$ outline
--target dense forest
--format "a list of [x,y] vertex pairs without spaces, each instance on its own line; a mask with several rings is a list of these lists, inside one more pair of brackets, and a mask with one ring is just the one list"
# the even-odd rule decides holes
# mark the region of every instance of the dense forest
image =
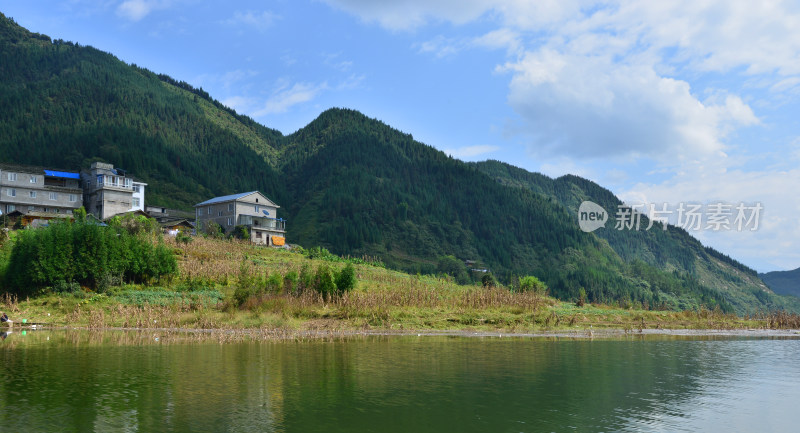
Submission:
[[547,284],[552,295],[575,300],[582,288],[590,301],[639,304],[651,308],[716,308],[743,313],[769,308],[799,308],[797,302],[772,294],[749,268],[716,251],[706,248],[681,229],[638,231],[600,230],[594,233],[580,232],[575,215],[579,202],[589,199],[609,209],[620,203],[611,192],[590,181],[572,175],[552,179],[495,161],[467,165],[400,131],[351,109],[330,109],[294,134],[285,136],[215,101],[208,93],[176,79],[127,64],[97,49],[28,32],[0,13],[0,162],[37,165],[76,170],[97,161],[110,162],[147,182],[147,203],[186,209],[210,197],[258,189],[281,205],[280,216],[287,219],[288,241],[305,246],[322,246],[338,254],[378,257],[391,267],[415,273],[452,273],[454,278],[481,279],[482,273],[462,269],[456,273],[443,269],[443,258],[480,262],[503,283],[513,285],[520,276],[535,275]]

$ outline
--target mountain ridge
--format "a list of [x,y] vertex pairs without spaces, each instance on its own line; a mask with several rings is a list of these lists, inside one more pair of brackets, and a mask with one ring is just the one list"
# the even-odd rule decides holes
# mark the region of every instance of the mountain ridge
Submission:
[[[504,283],[512,284],[518,276],[533,274],[545,281],[553,294],[562,299],[576,299],[582,288],[593,302],[637,303],[652,308],[693,309],[703,306],[742,313],[781,308],[800,310],[800,304],[772,293],[749,268],[708,247],[678,229],[648,233],[583,233],[577,226],[577,204],[587,198],[609,207],[620,202],[611,192],[590,181],[569,174],[555,179],[498,162],[464,163],[380,121],[354,110],[335,108],[324,111],[309,124],[288,136],[262,125],[214,100],[208,93],[167,76],[124,63],[108,53],[26,31],[0,13],[0,90],[11,102],[0,109],[0,162],[81,167],[99,159],[127,169],[148,183],[148,201],[170,207],[189,207],[211,197],[252,190],[263,191],[281,205],[280,215],[288,219],[287,238],[304,246],[321,245],[339,254],[378,256],[392,267],[415,273],[448,273],[447,257],[484,262]],[[464,281],[481,276],[452,271],[452,277]]]
[[759,274],[760,277],[776,294],[797,296],[800,297],[800,268],[788,271],[775,271]]

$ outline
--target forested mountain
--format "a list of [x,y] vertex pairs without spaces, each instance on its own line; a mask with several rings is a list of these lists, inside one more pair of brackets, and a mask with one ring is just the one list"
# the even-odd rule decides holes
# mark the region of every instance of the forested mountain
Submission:
[[184,208],[214,196],[259,189],[282,206],[279,215],[288,219],[288,241],[306,246],[321,245],[339,254],[378,256],[390,266],[416,273],[450,272],[456,278],[470,278],[465,269],[453,273],[445,264],[469,259],[481,263],[507,284],[524,275],[535,275],[547,283],[553,295],[574,300],[582,287],[591,301],[637,303],[653,308],[720,308],[741,313],[770,308],[797,308],[797,304],[770,292],[750,269],[701,244],[682,230],[640,232],[603,230],[588,234],[579,230],[575,213],[580,202],[589,198],[610,210],[620,202],[611,192],[575,175],[552,179],[497,162],[466,164],[354,110],[330,109],[294,134],[285,136],[221,105],[201,89],[120,61],[99,50],[31,33],[0,14],[0,162],[41,165],[75,170],[99,159],[124,168],[148,183],[147,203]]
[[111,55],[86,46],[49,38],[23,29],[0,14],[0,93],[2,100],[0,111],[0,161],[75,169],[89,164],[93,160],[101,159],[128,170],[149,184],[148,199],[166,206],[187,207],[213,196],[235,191],[259,189],[273,191],[279,189],[273,166],[276,161],[274,143],[284,137],[278,132],[261,126],[214,101],[204,92],[138,67],[127,65]]
[[775,293],[783,295],[790,295],[800,297],[800,268],[789,271],[775,271],[762,274],[758,274],[761,278]]

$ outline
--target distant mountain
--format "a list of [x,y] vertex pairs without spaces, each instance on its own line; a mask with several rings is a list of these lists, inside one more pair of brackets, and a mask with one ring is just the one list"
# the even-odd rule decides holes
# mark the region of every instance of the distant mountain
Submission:
[[187,84],[123,62],[93,48],[32,33],[0,14],[0,162],[79,168],[99,160],[113,163],[148,182],[147,204],[187,209],[209,197],[259,189],[280,204],[279,216],[288,219],[288,240],[306,246],[321,245],[339,254],[376,256],[392,267],[415,273],[448,273],[460,280],[480,278],[481,272],[468,273],[463,260],[480,262],[506,284],[523,275],[536,275],[548,284],[553,295],[563,299],[576,299],[582,287],[591,301],[633,303],[652,308],[687,309],[702,306],[743,313],[780,307],[800,311],[800,300],[774,295],[751,269],[702,244],[682,230],[621,231],[602,229],[590,234],[579,230],[576,214],[579,202],[589,199],[610,210],[621,202],[609,191],[576,175],[553,179],[495,161],[467,165],[377,120],[348,109],[329,109],[308,125],[288,137],[220,104],[203,91]]
[[776,271],[759,274],[760,277],[767,285],[771,289],[776,293],[782,295],[789,295],[797,297],[800,297],[800,268],[789,271]]

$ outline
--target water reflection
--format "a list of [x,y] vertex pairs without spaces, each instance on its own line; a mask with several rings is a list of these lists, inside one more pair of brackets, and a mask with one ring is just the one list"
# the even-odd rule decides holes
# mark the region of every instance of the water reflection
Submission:
[[11,431],[294,431],[301,432],[326,431],[561,431],[566,429],[620,431],[696,431],[792,429],[791,407],[800,400],[800,372],[792,360],[800,354],[799,340],[639,337],[595,341],[560,339],[431,337],[379,337],[299,341],[248,341],[220,344],[221,337],[195,341],[197,336],[148,332],[39,331],[9,334],[0,344],[0,425]]

